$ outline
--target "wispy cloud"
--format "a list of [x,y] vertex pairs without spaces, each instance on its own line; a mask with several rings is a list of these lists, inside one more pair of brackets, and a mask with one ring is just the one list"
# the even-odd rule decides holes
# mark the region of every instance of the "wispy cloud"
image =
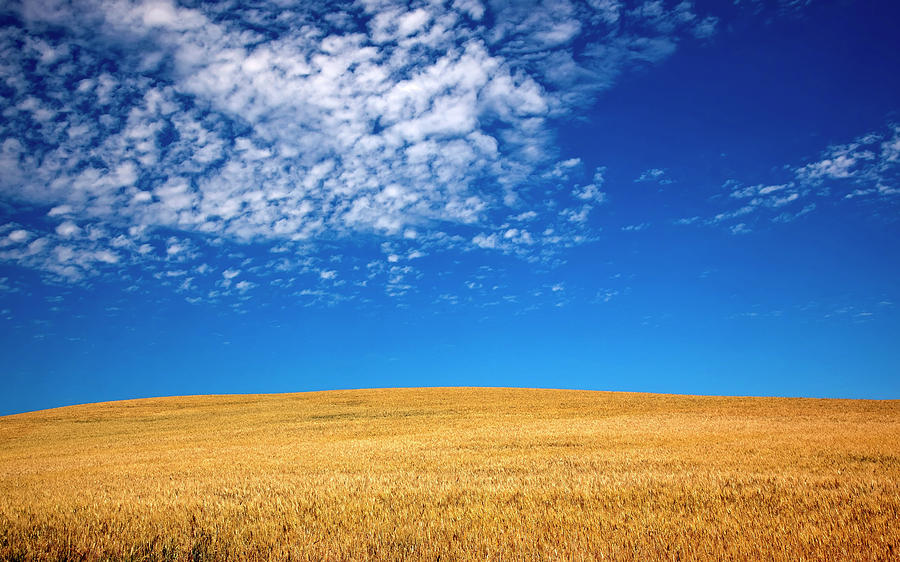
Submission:
[[671,184],[675,181],[669,178],[665,170],[657,168],[653,168],[644,171],[639,177],[633,181],[637,183],[644,182],[651,182],[663,185]]
[[733,205],[708,218],[696,217],[676,220],[678,224],[724,224],[733,234],[750,232],[749,222],[760,219],[775,222],[789,222],[812,212],[825,203],[837,205],[855,198],[886,200],[896,197],[900,192],[897,186],[900,181],[900,126],[890,124],[885,131],[868,133],[848,143],[829,146],[815,160],[797,165],[783,167],[790,173],[783,183],[746,185],[737,180],[729,180],[722,186]]
[[794,171],[798,181],[808,185],[842,188],[844,198],[849,199],[857,197],[885,197],[900,194],[897,184],[900,179],[900,125],[890,125],[887,133],[875,132],[862,136],[847,144],[831,146],[821,154],[818,160],[799,167]]

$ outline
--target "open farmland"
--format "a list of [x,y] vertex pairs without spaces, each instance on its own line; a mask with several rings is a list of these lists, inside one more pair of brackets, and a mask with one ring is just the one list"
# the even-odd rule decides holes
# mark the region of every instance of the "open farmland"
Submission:
[[75,406],[0,418],[0,560],[130,560],[563,559],[898,559],[900,550],[900,401],[701,397],[558,390],[448,388],[336,391],[293,394],[162,398]]

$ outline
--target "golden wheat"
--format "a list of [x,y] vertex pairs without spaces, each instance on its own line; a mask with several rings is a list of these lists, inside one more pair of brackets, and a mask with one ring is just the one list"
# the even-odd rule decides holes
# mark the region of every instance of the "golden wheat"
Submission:
[[696,397],[558,390],[455,388],[340,391],[276,395],[177,397],[76,406],[0,418],[0,557],[9,560],[373,560],[720,559],[896,560],[900,549],[900,401]]

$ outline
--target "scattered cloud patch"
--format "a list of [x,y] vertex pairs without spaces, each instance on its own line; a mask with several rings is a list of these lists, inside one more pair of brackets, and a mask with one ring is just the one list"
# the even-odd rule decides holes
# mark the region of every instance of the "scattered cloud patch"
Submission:
[[819,160],[806,164],[795,169],[795,175],[798,181],[812,186],[841,187],[845,184],[843,198],[850,199],[861,197],[892,197],[900,194],[900,125],[891,125],[887,133],[875,132],[862,136],[847,144],[831,146],[821,154]]
[[675,181],[667,176],[667,172],[665,170],[657,168],[653,168],[644,171],[639,177],[633,181],[637,183],[648,182],[656,183],[660,185],[667,185],[672,183]]
[[746,185],[737,180],[729,180],[722,185],[730,200],[736,204],[705,219],[698,216],[675,220],[676,224],[724,225],[733,233],[748,233],[752,222],[762,220],[778,223],[790,222],[813,212],[823,204],[838,205],[843,201],[859,199],[881,201],[895,200],[900,190],[900,126],[890,125],[887,130],[865,134],[846,144],[828,146],[814,161],[795,166],[785,166],[791,175],[786,181],[774,184]]

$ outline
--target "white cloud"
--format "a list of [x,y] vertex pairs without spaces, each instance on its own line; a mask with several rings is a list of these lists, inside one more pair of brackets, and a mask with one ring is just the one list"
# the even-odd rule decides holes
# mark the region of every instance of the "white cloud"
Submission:
[[707,16],[697,23],[693,28],[693,33],[695,37],[702,39],[708,38],[716,33],[718,23],[718,19],[712,16]]
[[180,253],[184,250],[184,247],[176,241],[170,240],[168,244],[166,249],[166,253],[171,256],[176,255]]
[[618,22],[623,8],[622,2],[615,0],[588,0],[589,5],[600,14],[602,20],[608,24],[614,24]]
[[478,0],[453,0],[453,7],[461,12],[466,14],[475,20],[481,20],[485,12],[483,4]]
[[113,264],[118,262],[120,258],[117,254],[107,249],[99,249],[94,254],[94,259],[97,261],[109,264]]
[[[708,224],[725,223],[737,218],[754,216],[769,211],[769,220],[779,223],[790,222],[810,213],[818,207],[811,197],[826,198],[836,195],[837,202],[869,197],[893,197],[900,193],[897,183],[900,178],[900,162],[897,157],[900,144],[900,126],[890,125],[888,133],[872,132],[861,136],[846,144],[829,146],[817,160],[794,167],[787,167],[793,173],[793,181],[775,184],[763,184],[746,186],[735,180],[730,180],[722,187],[728,191],[730,197],[741,201],[740,207],[723,211],[704,222]],[[743,223],[729,226],[730,230],[735,233],[750,232],[745,218]]]
[[81,232],[81,228],[71,221],[66,221],[61,223],[56,227],[55,232],[60,236],[64,238],[70,238],[76,236]]
[[[546,150],[532,131],[549,105],[540,86],[529,76],[517,75],[505,60],[492,55],[467,27],[456,28],[456,38],[468,38],[461,47],[452,47],[452,37],[430,48],[439,56],[431,62],[408,63],[411,47],[365,48],[360,34],[329,35],[321,43],[301,35],[245,48],[248,31],[233,32],[198,12],[164,2],[137,6],[115,1],[104,7],[109,28],[142,34],[173,55],[177,71],[173,85],[146,89],[143,101],[126,112],[123,132],[101,135],[96,157],[105,167],[76,170],[76,159],[53,158],[35,171],[49,180],[45,189],[36,184],[28,189],[35,199],[61,201],[55,208],[101,217],[113,211],[152,227],[170,227],[230,235],[238,238],[303,239],[329,231],[373,230],[392,234],[432,220],[474,223],[494,201],[472,182],[476,177],[505,181],[498,154],[524,171],[538,163]],[[123,76],[103,75],[74,96],[77,103],[114,104],[118,91],[140,87]],[[397,35],[407,37],[442,19],[421,7],[410,12],[385,10]],[[234,120],[249,120],[249,135],[232,140],[219,131]],[[197,111],[185,110],[177,95],[190,95],[215,111],[202,119]],[[503,134],[478,129],[478,118],[490,112]],[[67,129],[92,133],[89,120],[73,114]],[[167,180],[146,190],[133,187],[137,183],[165,176]],[[75,153],[85,139],[78,138],[59,152]],[[163,152],[158,147],[160,135],[173,140]],[[100,31],[98,41],[116,42],[116,37]],[[72,25],[89,23],[72,14]],[[301,178],[300,190],[294,187],[294,177]]]
[[24,242],[30,238],[31,234],[27,230],[21,229],[17,229],[10,232],[7,236],[8,240],[14,243],[19,243]]
[[558,162],[557,162],[552,169],[545,174],[545,177],[567,179],[570,172],[581,164],[581,160],[578,158],[573,158]]
[[620,294],[620,291],[615,289],[600,289],[595,296],[594,301],[600,303],[607,303]]
[[576,187],[572,194],[575,197],[582,200],[591,201],[598,203],[603,203],[606,196],[604,192],[600,191],[597,185],[593,184],[588,184],[588,185]]
[[498,237],[495,233],[488,235],[483,234],[479,233],[472,240],[473,244],[481,248],[496,248],[498,245]]
[[512,217],[512,220],[519,221],[529,221],[534,219],[539,215],[534,211],[526,211]]
[[408,36],[421,30],[426,26],[431,19],[429,12],[425,9],[419,8],[401,15],[396,22],[399,36]]
[[[827,178],[850,178],[853,174],[852,168],[857,164],[858,159],[855,155],[841,154],[837,154],[830,158],[826,158],[820,161],[813,163],[807,165],[797,171],[798,177],[807,180],[819,180]],[[865,157],[871,157],[867,153]]]
[[844,198],[851,198],[866,195],[892,196],[897,193],[896,183],[900,170],[900,125],[891,125],[887,134],[874,132],[863,135],[848,144],[830,146],[821,155],[819,160],[797,167],[794,171],[797,180],[804,184],[815,186],[833,186],[842,181],[849,183],[853,188]]
[[567,208],[560,212],[561,216],[565,217],[570,222],[582,224],[586,222],[593,207],[590,205],[585,204],[578,209]]
[[750,202],[752,203],[734,210],[719,213],[709,222],[716,223],[725,221],[752,213],[757,207],[755,202]]
[[674,180],[667,177],[665,169],[653,168],[645,171],[637,178],[633,182],[654,182],[662,185],[671,184]]
[[[344,14],[338,7],[322,18],[311,7],[198,5],[191,9],[170,0],[68,2],[49,0],[10,7],[22,23],[0,32],[0,73],[10,93],[0,129],[0,197],[44,209],[48,222],[4,233],[1,260],[44,271],[58,278],[83,279],[113,266],[157,263],[189,268],[190,262],[235,242],[261,242],[300,254],[363,235],[417,243],[417,247],[397,246],[396,263],[437,251],[474,246],[546,261],[554,250],[591,239],[585,225],[592,204],[603,202],[603,167],[597,170],[591,183],[572,192],[578,206],[564,212],[534,203],[544,186],[582,172],[583,162],[558,154],[553,144],[553,122],[571,116],[630,65],[657,62],[672,53],[679,37],[694,35],[701,19],[688,4],[627,10],[618,1],[592,0],[590,6],[566,2],[486,6],[477,0],[454,0],[451,9],[438,5],[372,0]],[[337,269],[314,270],[303,256],[277,263],[295,273],[337,279]],[[390,279],[399,294],[416,274],[399,270]],[[209,274],[214,297],[233,277]],[[197,290],[208,270],[181,290]],[[598,20],[605,26],[602,35],[590,31]]]

